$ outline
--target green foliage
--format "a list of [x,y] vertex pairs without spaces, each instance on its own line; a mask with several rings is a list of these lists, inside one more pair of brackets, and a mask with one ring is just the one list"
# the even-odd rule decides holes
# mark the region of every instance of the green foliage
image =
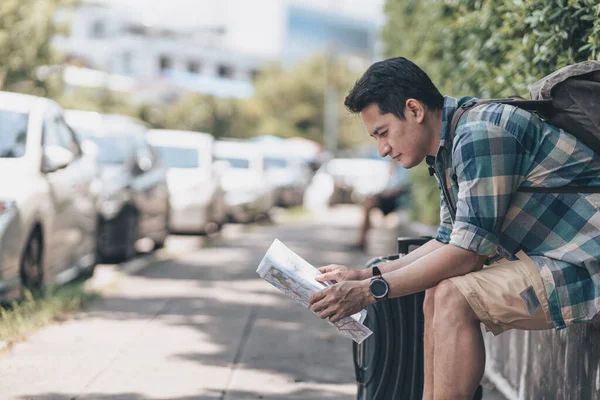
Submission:
[[273,66],[265,70],[256,81],[256,95],[245,104],[248,117],[254,121],[256,131],[260,134],[288,137],[299,136],[323,143],[324,121],[324,95],[328,81],[337,94],[338,113],[338,143],[340,148],[350,148],[369,139],[359,119],[351,116],[343,106],[343,97],[347,94],[358,77],[340,62],[334,62],[324,57],[315,57],[290,69],[284,69],[279,66]]
[[60,72],[47,67],[41,69],[38,68],[55,64],[56,57],[51,48],[51,39],[58,30],[52,19],[55,11],[59,4],[59,0],[1,0],[0,5],[0,59],[4,61],[0,65],[0,89],[45,96],[54,94],[59,90],[61,79]]
[[205,95],[196,94],[184,98],[165,109],[154,106],[149,107],[143,110],[141,117],[156,127],[204,132],[210,133],[217,137],[246,137],[250,136],[248,131],[241,129],[243,115],[240,101],[232,99],[223,99]]
[[[385,10],[388,18],[382,34],[386,56],[403,56],[415,62],[425,70],[443,93],[454,96],[471,95],[482,97],[500,97],[512,95],[527,97],[529,84],[565,65],[591,59],[600,60],[600,3],[596,0],[387,0]],[[415,173],[414,206],[430,211],[415,210],[413,215],[430,220],[437,218],[438,198],[429,197],[437,185],[427,174]]]
[[30,292],[26,292],[22,302],[13,302],[9,308],[0,307],[0,343],[12,344],[22,339],[35,330],[56,321],[63,320],[70,314],[79,310],[87,303],[95,299],[99,295],[84,291],[82,282],[77,281],[63,286],[49,286],[41,296],[35,298]]
[[127,96],[110,91],[107,89],[85,88],[76,88],[55,96],[54,99],[65,109],[72,109],[88,111],[93,111],[105,113],[111,113],[127,115],[137,117],[140,115],[141,107],[131,104]]

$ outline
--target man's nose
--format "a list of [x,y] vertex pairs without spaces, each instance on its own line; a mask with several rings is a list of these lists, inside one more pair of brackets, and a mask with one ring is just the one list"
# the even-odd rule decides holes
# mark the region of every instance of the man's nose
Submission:
[[383,158],[384,158],[390,153],[391,149],[391,148],[387,142],[387,141],[381,138],[379,138],[378,143],[378,147],[379,155]]

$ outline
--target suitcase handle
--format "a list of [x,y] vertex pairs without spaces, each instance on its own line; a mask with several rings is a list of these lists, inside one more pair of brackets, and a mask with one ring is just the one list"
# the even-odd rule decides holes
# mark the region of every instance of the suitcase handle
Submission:
[[397,239],[398,249],[398,253],[403,254],[409,254],[409,246],[421,246],[433,239],[433,237],[429,236],[422,236],[417,238],[413,237],[398,237]]

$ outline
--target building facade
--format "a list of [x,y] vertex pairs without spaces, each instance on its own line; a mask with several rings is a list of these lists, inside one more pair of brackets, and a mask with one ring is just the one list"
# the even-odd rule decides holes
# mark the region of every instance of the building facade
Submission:
[[[278,62],[290,66],[319,53],[338,58],[345,57],[363,67],[376,59],[376,46],[377,26],[374,22],[340,14],[333,9],[303,6],[301,0],[265,0],[254,2],[238,0],[222,0],[219,6],[202,7],[202,0],[198,0],[192,12],[198,15],[203,12],[203,25],[184,23],[185,18],[173,16],[148,20],[150,4],[140,2],[139,9],[123,7],[128,1],[92,0],[82,2],[74,11],[61,10],[56,19],[69,20],[71,28],[69,36],[59,36],[54,39],[54,46],[66,56],[70,64],[81,68],[67,68],[65,79],[67,85],[97,86],[116,81],[128,83],[120,86],[140,102],[169,102],[186,93],[193,92],[232,98],[246,98],[254,95],[253,79],[268,62]],[[185,9],[177,11],[177,0],[172,0],[174,10],[185,14]],[[106,75],[106,79],[98,79],[98,73]]]

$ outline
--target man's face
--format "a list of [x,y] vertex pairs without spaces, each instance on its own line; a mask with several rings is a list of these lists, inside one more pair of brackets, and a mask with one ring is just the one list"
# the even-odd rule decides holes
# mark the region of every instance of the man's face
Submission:
[[423,118],[422,114],[424,111],[420,104],[417,105],[418,110],[411,109],[407,106],[405,109],[405,120],[401,120],[391,113],[381,114],[378,105],[374,103],[365,108],[360,114],[363,122],[370,135],[377,140],[378,150],[381,157],[389,156],[393,159],[398,161],[405,168],[411,168],[417,165],[424,159],[427,154],[428,143],[422,122]]

